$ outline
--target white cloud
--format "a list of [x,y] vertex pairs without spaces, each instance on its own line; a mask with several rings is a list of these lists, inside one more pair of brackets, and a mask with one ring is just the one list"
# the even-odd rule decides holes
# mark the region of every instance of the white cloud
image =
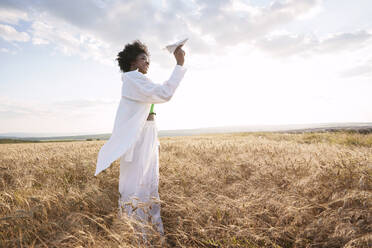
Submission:
[[320,43],[316,38],[317,37],[307,35],[287,34],[281,34],[279,35],[272,35],[264,38],[260,40],[256,43],[257,47],[270,54],[274,56],[288,56],[301,53],[306,52],[312,49]]
[[342,77],[349,78],[362,76],[363,77],[372,77],[372,61],[369,62],[369,63],[358,65],[352,68],[350,68],[341,72],[340,75]]
[[365,30],[360,30],[358,31],[345,33],[341,33],[331,34],[326,37],[320,41],[321,47],[320,45],[317,49],[322,52],[327,52],[345,50],[352,50],[362,48],[366,43],[366,41],[370,40],[372,37],[372,33],[369,32]]
[[27,12],[21,11],[23,10],[16,9],[0,8],[0,22],[2,22],[14,25],[18,24],[20,20],[24,20],[25,21],[29,20],[29,18]]
[[91,113],[98,109],[106,108],[107,106],[111,107],[117,105],[117,100],[109,99],[80,99],[59,101],[48,103],[37,101],[29,101],[17,100],[2,96],[0,96],[0,119],[26,117],[34,116],[43,118],[46,117],[51,117],[60,115],[62,113],[66,114],[68,110],[68,112],[72,110],[79,112],[87,112]]
[[85,33],[68,24],[59,21],[50,16],[44,16],[44,21],[34,21],[31,27],[31,32],[33,36],[32,40],[33,44],[37,45],[54,44],[58,50],[67,55],[78,55],[86,59],[91,58],[106,64],[113,64],[113,59],[109,61],[110,48],[109,44],[97,39],[88,33]]
[[3,24],[0,24],[0,38],[1,36],[4,40],[12,42],[12,41],[25,42],[29,41],[30,37],[29,36],[26,32],[19,32],[14,28],[11,26]]
[[46,116],[50,114],[51,112],[47,107],[39,103],[32,103],[24,101],[18,101],[11,99],[7,97],[0,97],[0,118],[6,120],[4,119],[32,116]]
[[[223,55],[228,47],[243,43],[253,45],[275,56],[307,55],[357,49],[365,43],[371,37],[370,33],[364,30],[353,32],[337,33],[322,37],[318,37],[313,34],[274,34],[282,26],[297,19],[313,17],[322,9],[322,0],[297,0],[273,1],[268,5],[261,7],[255,6],[247,1],[239,0],[224,0],[166,1],[159,2],[140,0],[132,0],[124,2],[116,0],[106,0],[60,2],[40,0],[37,5],[24,0],[20,5],[10,6],[16,9],[7,13],[23,13],[21,18],[28,18],[32,23],[30,31],[33,44],[37,45],[52,44],[59,50],[68,55],[79,55],[86,59],[91,58],[110,65],[115,64],[115,56],[124,44],[138,38],[144,41],[149,47],[155,61],[163,65],[168,65],[169,57],[160,50],[167,42],[186,36],[190,38],[187,47],[193,55],[206,55],[212,52]],[[17,38],[26,40],[26,33],[21,33]],[[12,32],[17,31],[13,28]]]
[[9,53],[10,52],[9,49],[5,48],[0,48],[0,52]]
[[308,35],[303,35],[284,33],[274,33],[261,39],[256,43],[259,48],[268,53],[275,56],[310,55],[344,51],[354,51],[362,48],[367,45],[367,41],[372,39],[372,34],[364,30],[354,32],[330,34],[325,37],[318,37],[314,34]]
[[[115,55],[124,44],[138,38],[142,40],[151,47],[157,48],[153,54],[161,64],[167,60],[159,49],[169,42],[177,39],[181,36],[189,36],[188,47],[193,54],[203,54],[216,51],[222,54],[227,47],[256,40],[274,30],[279,26],[288,23],[309,13],[321,5],[322,0],[298,0],[274,1],[265,7],[258,7],[241,0],[217,0],[173,1],[164,1],[160,2],[143,0],[129,0],[124,2],[116,0],[72,1],[65,2],[40,0],[36,4],[28,1],[8,2],[7,7],[29,12],[33,23],[31,32],[33,36],[33,44],[54,44],[62,51],[67,54],[75,54],[100,60],[104,60]],[[86,44],[80,40],[80,35],[91,37],[95,44]]]
[[[269,33],[282,25],[286,24],[308,13],[313,9],[320,5],[322,1],[314,0],[303,0],[273,1],[270,5],[263,7],[255,7],[246,2],[240,1],[219,1],[219,4],[215,4],[215,1],[196,1],[200,7],[196,15],[189,16],[191,23],[198,26],[203,34],[208,34],[214,37],[219,45],[226,46],[236,45],[238,43],[249,42],[257,39]],[[241,8],[237,8],[237,6],[245,6]]]
[[49,41],[45,39],[38,37],[33,37],[32,39],[32,43],[35,45],[44,45],[49,44]]
[[[39,132],[42,130],[45,132],[62,132],[68,130],[75,132],[79,132],[92,131],[93,133],[106,132],[111,131],[107,127],[111,126],[115,114],[114,110],[118,102],[110,99],[82,99],[59,101],[49,103],[38,101],[26,101],[19,99],[13,99],[4,96],[0,96],[0,125],[0,132],[6,132],[10,131],[19,132]],[[98,116],[102,117],[97,121],[96,117]],[[26,125],[23,123],[29,123]]]
[[49,42],[53,42],[59,46],[68,54],[72,53],[74,49],[79,47],[80,40],[72,35],[70,32],[61,31],[50,25],[44,22],[39,21],[35,21],[32,25],[33,43],[36,44],[48,44]]
[[54,106],[65,109],[71,109],[94,108],[105,107],[108,105],[112,106],[113,105],[117,104],[117,100],[105,99],[75,99],[77,100],[73,100],[54,102]]

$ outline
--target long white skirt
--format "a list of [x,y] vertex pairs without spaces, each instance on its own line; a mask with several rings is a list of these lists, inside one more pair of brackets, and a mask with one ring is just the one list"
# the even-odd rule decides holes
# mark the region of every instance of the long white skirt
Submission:
[[159,145],[160,145],[157,134],[157,127],[155,121],[146,121],[144,128],[138,140],[132,148],[133,158],[130,162],[126,161],[125,156],[120,157],[120,167],[119,190],[120,195],[119,202],[120,215],[124,210],[129,216],[141,221],[143,223],[151,222],[163,236],[164,234],[163,224],[160,213],[160,206],[158,189],[159,179]]

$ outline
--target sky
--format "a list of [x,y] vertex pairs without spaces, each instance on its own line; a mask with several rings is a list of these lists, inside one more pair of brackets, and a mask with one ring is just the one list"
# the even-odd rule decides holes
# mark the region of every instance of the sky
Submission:
[[187,37],[185,64],[187,71],[171,100],[156,106],[158,130],[199,128],[225,126],[296,124],[341,122],[372,122],[372,1],[368,0],[140,0],[69,0],[65,1],[49,0],[0,0],[0,133],[18,132],[37,133],[107,133],[112,131],[121,91],[121,73],[115,58],[126,44],[138,39],[148,46],[151,60],[147,76],[156,83],[162,84],[168,79],[176,63],[174,56],[163,49],[166,45]]

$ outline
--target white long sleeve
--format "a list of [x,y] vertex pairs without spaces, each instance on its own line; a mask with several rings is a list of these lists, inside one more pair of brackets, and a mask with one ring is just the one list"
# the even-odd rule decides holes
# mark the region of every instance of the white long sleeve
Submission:
[[186,71],[184,67],[177,65],[174,69],[169,79],[163,84],[155,84],[143,74],[137,71],[131,71],[122,74],[123,85],[122,86],[122,96],[117,111],[113,131],[110,138],[101,148],[98,155],[95,176],[96,176],[102,171],[108,168],[115,160],[124,155],[126,159],[131,160],[130,149],[141,133],[149,113],[151,105],[151,103],[162,103],[170,100],[183,77]]
[[162,84],[157,84],[152,81],[139,71],[132,71],[124,73],[122,75],[123,84],[122,89],[122,96],[133,100],[148,103],[162,103],[166,102],[170,100],[183,77],[187,69],[180,65],[176,65],[169,79]]

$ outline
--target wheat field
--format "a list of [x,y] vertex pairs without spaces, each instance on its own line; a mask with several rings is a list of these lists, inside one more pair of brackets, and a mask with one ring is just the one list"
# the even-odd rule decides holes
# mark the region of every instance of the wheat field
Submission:
[[275,133],[240,133],[161,138],[159,191],[161,203],[161,212],[166,239],[162,241],[155,231],[151,232],[150,243],[144,244],[136,233],[136,222],[126,217],[118,218],[118,194],[119,160],[115,161],[111,167],[97,177],[93,176],[98,151],[105,141],[88,141],[15,144],[0,144],[0,247],[252,247],[372,247],[372,134],[361,134],[349,132],[330,133],[303,133],[297,134]]

